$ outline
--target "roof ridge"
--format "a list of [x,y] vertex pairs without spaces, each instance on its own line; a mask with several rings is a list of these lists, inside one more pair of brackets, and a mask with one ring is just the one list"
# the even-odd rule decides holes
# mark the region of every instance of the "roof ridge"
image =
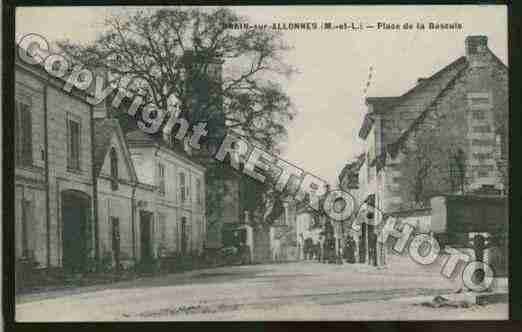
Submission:
[[406,92],[399,96],[399,98],[403,98],[412,93],[419,88],[426,85],[427,81],[429,81],[439,77],[440,76],[445,72],[454,66],[455,66],[461,62],[467,63],[467,59],[466,56],[460,56],[460,57],[446,65],[436,72],[430,76],[426,78],[425,78],[423,82],[415,85],[415,86],[408,90]]
[[396,155],[399,146],[402,142],[408,138],[410,132],[418,125],[423,121],[428,112],[437,101],[447,90],[456,80],[468,68],[467,61],[465,66],[459,70],[457,72],[446,84],[441,90],[433,99],[423,110],[419,116],[415,118],[411,125],[403,132],[395,142],[386,145],[392,147],[390,152],[392,155]]

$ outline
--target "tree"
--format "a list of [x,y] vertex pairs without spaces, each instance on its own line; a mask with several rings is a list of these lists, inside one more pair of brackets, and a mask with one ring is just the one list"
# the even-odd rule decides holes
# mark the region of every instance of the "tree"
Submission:
[[177,111],[183,112],[193,122],[208,121],[209,136],[213,135],[212,128],[222,136],[223,127],[247,138],[269,150],[276,150],[279,141],[286,137],[286,124],[294,117],[295,113],[289,98],[277,82],[280,77],[287,78],[296,71],[282,60],[282,55],[291,48],[285,43],[278,32],[268,29],[228,29],[229,24],[247,21],[227,8],[206,10],[198,8],[165,8],[161,9],[143,9],[110,15],[105,22],[105,31],[92,43],[84,45],[76,44],[66,40],[58,42],[58,46],[74,60],[90,68],[103,68],[108,74],[108,80],[143,98],[146,105],[152,103],[172,116]]
[[[229,24],[248,21],[227,8],[208,9],[194,8],[164,8],[155,9],[124,10],[120,13],[114,13],[106,19],[104,32],[93,42],[85,45],[73,43],[67,40],[58,42],[58,46],[74,61],[92,69],[102,69],[113,86],[123,87],[134,95],[143,98],[145,105],[152,104],[168,112],[163,124],[172,116],[179,116],[188,120],[191,127],[201,121],[207,122],[207,136],[200,141],[208,155],[198,155],[207,166],[207,207],[209,227],[222,219],[220,212],[225,206],[223,197],[235,186],[225,183],[234,177],[234,173],[218,164],[209,156],[229,129],[270,152],[279,152],[278,144],[286,138],[286,127],[296,114],[290,100],[278,81],[289,78],[297,71],[283,61],[282,55],[290,49],[278,32],[268,29],[229,29]],[[135,127],[135,121],[123,111],[117,115],[123,127]],[[252,196],[257,198],[259,186],[255,186]],[[129,105],[131,101],[127,100],[124,104]],[[136,117],[141,117],[139,110]]]
[[464,138],[458,131],[460,127],[454,125],[454,120],[442,116],[438,118],[436,113],[425,125],[418,127],[401,148],[402,156],[398,165],[402,175],[399,180],[404,208],[410,208],[425,207],[429,205],[429,199],[435,194],[464,191],[467,180],[465,156],[463,150],[465,143]]

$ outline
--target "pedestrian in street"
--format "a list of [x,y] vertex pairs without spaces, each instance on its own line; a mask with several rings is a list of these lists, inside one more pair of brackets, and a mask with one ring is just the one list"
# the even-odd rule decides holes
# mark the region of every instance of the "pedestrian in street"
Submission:
[[312,238],[309,237],[305,239],[304,249],[305,255],[305,260],[309,259],[312,260],[313,258],[313,253],[314,249],[313,246],[313,242]]
[[344,257],[347,263],[351,263],[351,264],[355,263],[355,242],[351,236],[348,236],[346,240],[344,251]]

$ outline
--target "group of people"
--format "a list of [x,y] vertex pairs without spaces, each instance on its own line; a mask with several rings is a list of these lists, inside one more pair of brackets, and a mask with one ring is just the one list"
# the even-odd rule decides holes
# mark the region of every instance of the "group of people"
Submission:
[[336,239],[333,233],[333,229],[329,229],[329,227],[325,227],[325,230],[321,234],[321,240],[315,240],[311,237],[301,238],[303,238],[303,252],[305,260],[316,260],[322,262],[335,263],[339,261],[342,257],[346,263],[356,263],[356,241],[350,236],[348,236],[342,248],[338,253],[336,250]]

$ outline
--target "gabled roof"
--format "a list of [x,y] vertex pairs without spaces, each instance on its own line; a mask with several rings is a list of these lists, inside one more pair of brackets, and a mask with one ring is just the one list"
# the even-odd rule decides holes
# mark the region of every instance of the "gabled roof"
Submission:
[[[402,102],[412,94],[418,91],[431,83],[435,79],[457,68],[457,72],[448,80],[452,81],[456,76],[460,74],[460,70],[467,65],[467,57],[462,56],[441,69],[431,76],[427,78],[425,78],[412,88],[400,96],[384,97],[367,97],[365,101],[367,105],[372,105],[372,112],[366,114],[359,132],[359,137],[366,139],[372,127],[373,123],[372,114],[381,114],[385,112],[393,111],[394,107]],[[445,86],[441,88],[444,90]]]
[[113,119],[105,118],[103,119],[94,119],[93,123],[94,135],[93,139],[94,149],[94,158],[93,162],[94,166],[94,176],[99,176],[101,170],[107,153],[111,145],[110,143],[113,136],[116,135],[121,144],[126,161],[129,168],[129,172],[133,182],[137,182],[137,177],[125,138],[117,120]]
[[140,129],[136,129],[128,132],[125,136],[129,146],[149,146],[162,147],[171,152],[179,158],[187,162],[192,163],[201,168],[207,168],[201,161],[185,152],[181,144],[168,144],[163,138],[162,134],[158,133],[153,135],[147,133]]
[[388,110],[389,108],[394,106],[397,102],[401,101],[401,97],[399,96],[395,96],[391,97],[367,97],[365,101],[367,105],[372,103],[373,107],[373,112],[375,113],[379,113]]
[[447,83],[441,90],[424,109],[421,113],[413,122],[400,136],[394,143],[390,144],[386,148],[390,153],[393,158],[398,152],[398,148],[402,145],[412,132],[423,122],[426,117],[428,113],[436,104],[440,98],[448,90],[452,87],[455,82],[462,74],[468,66],[468,62],[466,61],[462,64],[461,64],[459,69],[451,79]]
[[[15,61],[14,63],[16,67],[21,68],[47,81],[51,84],[61,89],[62,89],[66,82],[71,72],[70,68],[63,77],[56,77],[49,74],[44,66],[45,61],[39,64],[31,64],[23,60],[20,56],[19,51],[25,49],[16,44],[14,48],[14,57]],[[86,98],[93,96],[86,90],[81,90],[74,86],[73,85],[70,92],[63,92],[78,99],[85,103],[91,105]]]

